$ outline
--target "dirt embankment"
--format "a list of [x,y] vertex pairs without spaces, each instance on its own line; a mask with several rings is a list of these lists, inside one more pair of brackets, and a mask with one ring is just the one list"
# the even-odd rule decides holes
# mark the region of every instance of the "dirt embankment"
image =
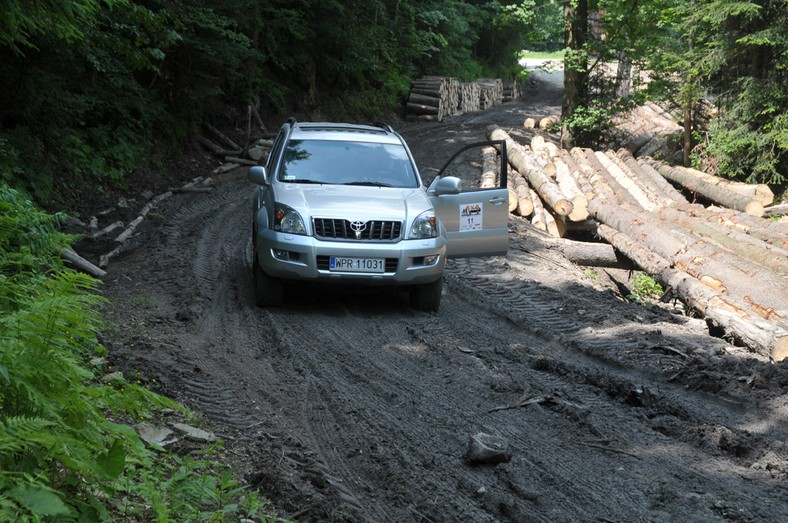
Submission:
[[[529,242],[530,228],[512,217],[509,255],[503,258],[452,260],[448,266],[441,312],[432,315],[416,312],[396,293],[353,293],[297,288],[284,308],[265,310],[255,308],[251,291],[250,186],[242,169],[219,176],[211,194],[174,194],[141,231],[139,247],[112,260],[103,290],[112,303],[106,340],[113,365],[146,380],[162,392],[205,414],[208,425],[226,439],[226,458],[244,478],[271,499],[280,516],[306,521],[788,521],[788,364],[770,364],[709,335],[704,321],[623,300],[614,284],[628,275],[605,270],[585,271],[551,251],[535,252]],[[561,99],[555,90],[540,82],[530,84],[524,98],[481,114],[462,115],[445,122],[400,126],[426,179],[462,144],[483,139],[487,124],[516,128],[527,117],[554,113]],[[494,435],[512,457],[497,465],[470,466],[464,457],[471,437],[479,433]],[[472,178],[472,164],[458,165],[457,173]]]

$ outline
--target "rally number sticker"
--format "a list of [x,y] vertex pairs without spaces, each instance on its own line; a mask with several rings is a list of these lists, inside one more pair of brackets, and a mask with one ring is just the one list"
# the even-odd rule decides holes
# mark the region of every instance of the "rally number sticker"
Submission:
[[460,205],[460,213],[459,230],[460,232],[481,230],[483,227],[483,221],[482,216],[483,204],[481,202],[476,203]]

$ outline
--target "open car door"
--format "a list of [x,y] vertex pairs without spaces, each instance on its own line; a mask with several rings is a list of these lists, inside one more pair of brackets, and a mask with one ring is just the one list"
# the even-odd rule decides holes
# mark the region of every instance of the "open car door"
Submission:
[[[508,252],[508,202],[507,171],[508,161],[505,141],[486,141],[467,145],[458,151],[444,166],[430,185],[428,193],[439,219],[447,230],[447,257],[464,257],[504,255]],[[456,157],[469,148],[497,145],[501,153],[500,187],[483,189],[463,190],[459,179],[452,177],[443,177],[443,173]]]

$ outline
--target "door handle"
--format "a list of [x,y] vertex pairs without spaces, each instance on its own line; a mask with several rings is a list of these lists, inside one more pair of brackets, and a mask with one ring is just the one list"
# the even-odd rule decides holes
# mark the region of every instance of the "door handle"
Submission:
[[499,205],[508,201],[508,198],[504,197],[494,197],[489,200],[489,204],[490,203],[494,205]]

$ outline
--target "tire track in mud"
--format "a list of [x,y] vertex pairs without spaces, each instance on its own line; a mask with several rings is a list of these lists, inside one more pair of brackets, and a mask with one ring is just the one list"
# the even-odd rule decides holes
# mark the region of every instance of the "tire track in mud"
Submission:
[[[250,308],[251,299],[249,275],[251,244],[248,223],[244,222],[249,195],[249,185],[239,180],[224,185],[208,196],[199,198],[179,208],[163,227],[162,248],[166,255],[155,257],[157,283],[174,296],[181,307],[194,310],[187,322],[188,332],[182,334],[181,346],[187,347],[183,356],[190,359],[197,370],[180,378],[190,403],[212,419],[236,430],[242,430],[259,422],[260,413],[249,407],[257,393],[256,380],[273,373],[260,356],[259,345],[269,337],[257,328],[260,312]],[[255,362],[251,367],[242,362]]]
[[[662,388],[680,390],[680,395],[688,395],[697,400],[688,403],[705,403],[712,395],[727,416],[737,416],[746,410],[746,398],[732,397],[721,394],[715,396],[702,391],[687,391],[683,385],[671,385],[668,380],[673,375],[665,373],[665,368],[679,367],[683,362],[679,354],[660,355],[662,365],[644,369],[634,368],[627,364],[626,360],[612,360],[604,354],[599,354],[597,349],[609,349],[612,344],[621,346],[623,350],[649,352],[649,345],[670,345],[678,340],[667,340],[659,330],[659,324],[631,325],[624,332],[624,337],[618,338],[604,335],[605,325],[599,325],[592,319],[590,324],[584,324],[583,318],[567,310],[576,307],[566,304],[566,291],[559,291],[525,280],[501,277],[507,271],[499,267],[485,267],[472,259],[453,260],[447,271],[450,277],[446,280],[463,296],[496,297],[490,307],[499,315],[533,333],[554,341],[558,344],[556,353],[567,353],[568,358],[577,359],[577,364],[562,362],[585,370],[590,366],[601,368],[600,376],[617,376],[629,383],[660,381]],[[620,306],[615,301],[604,305],[611,308],[611,316],[627,314],[630,306]],[[588,303],[581,295],[584,291],[578,288],[572,288],[580,303]],[[723,342],[710,337],[706,340],[710,345],[723,346]],[[649,316],[650,321],[665,322],[664,318],[657,316]],[[642,314],[650,314],[646,309]]]
[[[532,389],[527,396],[532,397],[543,391],[558,400],[539,405],[544,409],[574,420],[579,446],[568,437],[574,427],[557,425],[553,433],[560,435],[564,445],[552,446],[550,440],[526,443],[525,449],[537,443],[542,447],[542,455],[566,456],[569,452],[588,456],[584,468],[572,471],[575,464],[570,462],[567,469],[551,460],[537,459],[547,477],[562,477],[566,483],[560,486],[562,492],[583,492],[584,480],[573,480],[572,472],[582,479],[585,470],[603,470],[610,465],[604,459],[593,465],[589,448],[614,447],[607,451],[633,455],[633,463],[649,460],[649,469],[669,475],[671,470],[684,482],[687,492],[715,482],[703,471],[710,465],[724,471],[733,464],[737,475],[759,477],[758,473],[751,470],[758,455],[773,452],[785,454],[784,440],[756,437],[737,427],[733,415],[742,413],[741,408],[724,405],[715,412],[700,412],[694,407],[698,399],[708,407],[708,400],[678,387],[669,387],[664,391],[661,384],[651,391],[645,388],[645,398],[632,398],[631,393],[640,388],[643,382],[631,381],[631,375],[611,371],[582,357],[575,363],[573,354],[545,344],[549,352],[537,351],[530,357],[517,357],[513,363],[523,363],[540,373],[524,373]],[[689,434],[696,427],[720,427],[723,433],[748,442],[752,456],[743,460],[715,442]],[[718,494],[739,501],[738,509],[758,520],[760,491],[745,481],[744,485],[729,485],[727,494]],[[610,511],[600,510],[599,518],[615,512],[617,503],[649,511],[644,499],[641,504],[614,496],[612,506],[609,499],[585,500],[580,506],[607,507]],[[623,472],[605,480],[627,478],[621,484],[621,492],[636,492],[641,479]],[[650,438],[654,445],[671,447],[670,452],[642,454],[643,450],[628,452]],[[680,503],[666,503],[662,509],[669,510],[671,519],[684,517]],[[555,499],[567,507],[574,507],[577,499]],[[673,492],[675,500],[685,499],[684,489],[679,488]],[[764,488],[779,497],[781,489],[773,484]],[[612,489],[600,482],[599,491],[609,497]],[[508,434],[507,438],[522,443],[515,434]],[[550,427],[550,420],[541,420],[542,427]],[[711,500],[708,509],[711,513],[717,501]],[[599,439],[603,444],[595,445],[589,436]],[[629,517],[638,518],[638,510],[633,510]],[[502,426],[509,430],[513,425],[509,421]],[[499,362],[495,367],[502,368],[508,366]],[[588,515],[578,511],[578,517]],[[697,450],[704,456],[698,459]],[[669,436],[665,442],[662,435]]]
[[[692,512],[716,520],[715,503],[726,497],[737,501],[723,507],[758,520],[758,495],[778,496],[776,487],[755,488],[733,482],[715,489],[703,466],[725,471],[734,457],[714,440],[721,426],[732,440],[745,435],[731,422],[741,407],[721,406],[701,414],[692,406],[700,394],[681,399],[681,386],[667,383],[665,370],[629,365],[640,360],[608,357],[610,344],[653,355],[638,339],[655,330],[653,325],[634,326],[628,338],[602,337],[615,322],[596,324],[575,316],[576,309],[604,299],[614,315],[628,315],[612,298],[571,286],[580,306],[567,301],[561,290],[540,283],[538,262],[514,252],[508,258],[453,260],[448,266],[441,313],[419,314],[393,293],[357,294],[298,289],[297,298],[281,309],[262,310],[254,307],[251,290],[251,247],[245,205],[249,187],[232,181],[221,192],[182,208],[165,229],[161,256],[150,262],[157,274],[149,277],[180,303],[200,303],[199,312],[181,328],[179,359],[201,370],[181,377],[183,393],[212,419],[242,433],[253,425],[286,431],[276,450],[288,459],[270,460],[268,479],[287,482],[310,508],[305,517],[332,514],[333,521],[556,521],[600,519],[637,520],[646,512],[653,519],[680,520],[687,502],[701,505]],[[462,460],[469,436],[479,431],[500,435],[512,446],[513,461],[495,468],[470,467]],[[739,460],[738,477],[747,476],[746,461]],[[668,355],[663,360],[672,366],[680,363],[679,356]],[[715,493],[694,498],[685,494],[704,490]],[[766,438],[761,448],[779,450]],[[517,402],[540,399],[528,406]]]
[[[561,303],[560,296],[553,290],[528,284],[518,285],[506,282],[508,293],[489,292],[489,288],[501,285],[500,271],[491,271],[480,277],[478,268],[463,260],[449,268],[463,283],[458,286],[465,292],[466,283],[477,293],[485,296],[494,295],[498,301],[493,308],[499,313],[530,330],[537,325],[559,344],[558,358],[547,354],[539,365],[540,369],[550,369],[560,380],[581,383],[600,388],[608,397],[678,419],[690,428],[697,425],[715,426],[741,440],[750,440],[750,459],[742,459],[734,453],[727,452],[733,462],[746,467],[752,466],[759,454],[774,451],[785,454],[788,437],[788,421],[785,416],[775,413],[768,417],[754,406],[749,398],[689,389],[687,384],[672,383],[672,377],[665,372],[666,368],[674,369],[681,366],[678,356],[662,357],[659,365],[634,368],[621,359],[611,360],[608,355],[596,353],[598,348],[610,349],[611,343],[635,352],[649,352],[649,344],[666,344],[659,330],[651,326],[634,326],[626,336],[615,339],[609,336],[593,338],[594,330],[577,319],[568,325],[562,308],[556,309],[555,303]],[[707,440],[681,434],[682,440],[703,450],[709,445]],[[654,425],[654,430],[665,432],[662,428]],[[770,426],[764,429],[767,419]],[[649,343],[642,343],[644,336]]]
[[223,377],[209,376],[198,376],[191,378],[186,378],[183,383],[186,394],[189,399],[189,403],[204,413],[210,418],[236,430],[244,430],[251,426],[258,421],[256,417],[238,409],[238,398],[236,392],[231,388],[225,385]]

